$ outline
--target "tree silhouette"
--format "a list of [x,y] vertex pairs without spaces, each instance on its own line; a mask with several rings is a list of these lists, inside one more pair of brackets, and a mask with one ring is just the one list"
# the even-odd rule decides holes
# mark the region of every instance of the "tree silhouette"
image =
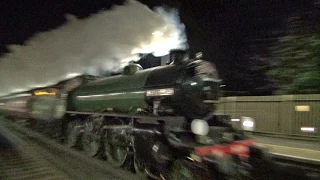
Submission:
[[290,94],[313,93],[320,93],[320,46],[319,25],[314,22],[312,14],[309,12],[305,14],[285,19],[286,31],[286,35],[279,37],[277,41],[270,47],[270,61],[271,69],[266,73],[272,77],[273,84],[276,84],[278,90],[275,94]]

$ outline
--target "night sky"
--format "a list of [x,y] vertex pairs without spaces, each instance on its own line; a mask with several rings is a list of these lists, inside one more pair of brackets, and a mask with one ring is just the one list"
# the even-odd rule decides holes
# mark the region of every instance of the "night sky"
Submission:
[[[284,27],[283,22],[284,18],[308,11],[312,11],[320,16],[319,10],[319,6],[315,5],[316,0],[276,0],[272,1],[250,0],[185,0],[139,0],[151,8],[160,5],[166,5],[170,7],[174,7],[180,10],[181,21],[185,24],[189,47],[192,52],[202,51],[205,59],[214,62],[217,66],[222,77],[227,85],[226,89],[232,91],[248,91],[253,92],[260,86],[264,86],[266,76],[262,74],[256,74],[254,81],[245,80],[241,73],[247,71],[246,66],[246,57],[252,50],[248,48],[252,42],[261,39],[273,39],[280,36]],[[15,0],[1,0],[0,5],[0,52],[2,55],[9,50],[5,47],[9,44],[23,44],[25,40],[38,32],[45,31],[56,28],[65,22],[64,14],[74,14],[79,17],[84,18],[101,10],[108,9],[114,4],[120,4],[124,1],[108,0]],[[260,46],[255,51],[264,51],[264,47]],[[273,32],[279,32],[276,36]]]

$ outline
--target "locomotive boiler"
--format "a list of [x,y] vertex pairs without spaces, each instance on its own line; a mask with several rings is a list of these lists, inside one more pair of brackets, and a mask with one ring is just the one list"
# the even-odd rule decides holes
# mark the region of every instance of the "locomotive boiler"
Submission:
[[142,70],[140,65],[132,64],[124,68],[123,74],[117,76],[109,77],[88,83],[81,86],[71,93],[72,97],[69,106],[73,111],[86,112],[105,112],[109,111],[116,112],[138,114],[142,113],[162,116],[169,115],[178,115],[183,116],[189,119],[202,118],[214,109],[211,104],[206,103],[206,101],[213,101],[218,99],[219,79],[217,71],[213,64],[202,60],[197,60],[193,61],[188,58],[184,51],[174,51],[171,55],[172,61],[170,65]]

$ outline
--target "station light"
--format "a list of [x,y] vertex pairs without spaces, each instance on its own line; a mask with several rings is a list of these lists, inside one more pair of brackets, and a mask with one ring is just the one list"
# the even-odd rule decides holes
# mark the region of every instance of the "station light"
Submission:
[[300,128],[302,132],[315,132],[316,130],[316,128],[312,127],[302,127]]
[[243,126],[252,128],[254,126],[254,122],[246,120],[246,121],[243,122]]
[[308,105],[299,105],[295,106],[295,111],[302,112],[309,112],[310,110],[310,106]]

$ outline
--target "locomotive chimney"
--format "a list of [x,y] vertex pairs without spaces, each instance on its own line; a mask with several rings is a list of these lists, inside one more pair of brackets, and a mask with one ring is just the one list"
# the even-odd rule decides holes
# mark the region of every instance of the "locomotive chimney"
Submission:
[[179,65],[177,64],[182,64],[189,59],[187,51],[178,49],[179,50],[171,50],[170,53],[169,62],[166,64],[174,64]]

